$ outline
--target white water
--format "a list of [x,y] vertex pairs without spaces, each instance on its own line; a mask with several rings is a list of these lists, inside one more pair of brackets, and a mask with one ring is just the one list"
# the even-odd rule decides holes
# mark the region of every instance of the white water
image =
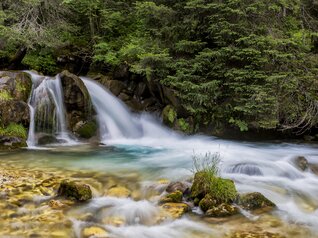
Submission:
[[[283,143],[242,143],[201,136],[185,137],[177,134],[165,128],[148,115],[132,115],[124,104],[97,83],[85,78],[82,78],[92,98],[93,103],[98,114],[101,127],[103,143],[117,146],[135,154],[140,157],[139,162],[140,167],[148,165],[155,167],[162,168],[160,173],[162,177],[167,177],[173,180],[189,176],[192,162],[190,157],[195,153],[220,153],[222,159],[221,166],[221,176],[234,179],[239,192],[260,192],[278,205],[277,213],[286,220],[307,225],[313,228],[318,226],[318,177],[310,171],[300,171],[293,162],[296,156],[305,156],[310,162],[318,163],[318,147]],[[157,150],[149,156],[140,151]]]
[[32,87],[32,91],[29,99],[30,117],[30,124],[28,138],[27,143],[29,147],[35,147],[37,144],[37,134],[42,133],[51,134],[61,141],[69,143],[73,142],[67,129],[67,126],[62,87],[61,82],[59,75],[55,77],[46,77],[27,71],[31,75],[33,84]]
[[[189,137],[177,134],[164,127],[152,117],[145,114],[137,115],[130,112],[125,105],[108,91],[97,83],[86,78],[82,78],[91,96],[93,104],[97,113],[102,143],[113,145],[131,155],[136,156],[139,160],[118,164],[105,161],[99,162],[98,167],[102,169],[119,167],[124,168],[142,169],[150,168],[154,170],[152,179],[161,177],[173,180],[188,178],[191,174],[192,161],[191,157],[193,153],[202,154],[209,152],[220,153],[222,160],[220,167],[222,176],[233,179],[239,192],[260,192],[277,204],[276,214],[290,222],[303,224],[316,230],[318,226],[318,177],[310,171],[300,171],[295,165],[293,161],[296,156],[305,156],[309,162],[318,164],[318,145],[306,145],[282,143],[251,143],[237,142],[202,136],[195,136]],[[196,224],[186,219],[169,223],[152,226],[146,226],[141,223],[118,228],[114,227],[107,227],[115,237],[129,237],[129,234],[137,234],[136,237],[184,237],[190,222],[195,228]],[[121,205],[123,201],[104,198],[100,200],[95,200],[86,208],[93,211],[95,206],[103,203],[115,208],[110,212],[130,217],[138,218],[137,214],[145,214],[149,208],[152,212],[151,204],[141,202],[125,205]],[[92,161],[85,164],[84,168],[97,167]],[[74,221],[74,226],[84,226],[80,221]],[[35,102],[31,100],[30,106],[35,107]],[[28,137],[32,141],[32,132]],[[48,84],[44,88],[51,88]],[[59,128],[63,127],[61,122]]]

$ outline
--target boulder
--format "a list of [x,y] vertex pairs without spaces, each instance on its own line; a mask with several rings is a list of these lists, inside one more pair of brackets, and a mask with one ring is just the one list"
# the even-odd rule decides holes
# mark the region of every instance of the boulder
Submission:
[[4,101],[0,99],[0,113],[1,123],[5,126],[9,125],[11,123],[22,124],[26,127],[28,127],[30,120],[29,108],[27,103],[25,102],[12,99],[5,101]]
[[38,146],[39,145],[54,144],[59,142],[59,140],[54,136],[50,134],[39,133],[37,136],[38,137],[37,142]]
[[281,234],[269,232],[259,231],[236,231],[238,232],[234,232],[230,237],[231,238],[285,238],[285,236],[281,235]]
[[238,214],[239,212],[238,208],[233,205],[224,203],[221,204],[210,209],[206,211],[205,215],[209,217],[226,217]]
[[258,192],[252,192],[254,193],[250,193],[244,194],[239,196],[238,201],[238,205],[247,210],[254,210],[258,209],[269,208],[271,209],[275,207],[276,206],[273,202],[268,199],[262,194]]
[[181,191],[178,190],[176,191],[166,195],[162,198],[160,199],[160,203],[178,203],[182,201],[182,195],[183,195]]
[[94,112],[90,96],[84,84],[80,78],[73,74],[67,71],[63,71],[60,75],[64,94],[64,101],[68,119],[69,124],[72,129],[78,122],[82,121],[86,122],[87,121],[91,121],[95,113]]
[[58,190],[58,194],[59,196],[63,196],[69,199],[79,201],[86,201],[92,198],[92,193],[91,189],[88,185],[84,184],[76,183],[72,181],[68,181],[64,180],[65,181],[62,181]]

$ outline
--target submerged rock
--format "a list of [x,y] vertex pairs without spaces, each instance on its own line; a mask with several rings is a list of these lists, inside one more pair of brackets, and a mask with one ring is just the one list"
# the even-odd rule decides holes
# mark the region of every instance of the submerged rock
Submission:
[[225,217],[235,215],[239,213],[239,212],[238,208],[233,205],[224,203],[221,204],[210,209],[206,211],[205,215],[211,217]]
[[108,232],[102,228],[101,227],[94,226],[90,227],[84,228],[83,232],[81,233],[83,233],[83,237],[85,238],[94,237],[101,237],[105,238],[109,237]]
[[276,206],[273,202],[268,199],[262,194],[258,192],[253,192],[255,193],[250,193],[244,194],[239,196],[238,203],[240,206],[247,210],[253,210],[265,208],[273,208]]
[[62,181],[58,190],[58,194],[59,196],[63,196],[70,199],[80,201],[86,201],[92,198],[92,192],[90,187],[89,186],[89,185],[84,184],[76,183],[72,181],[68,181],[64,180],[65,181]]
[[106,196],[111,196],[115,197],[126,198],[130,196],[131,196],[131,191],[128,189],[124,187],[120,186],[115,186],[117,187],[113,187],[108,190],[106,194],[108,195]]

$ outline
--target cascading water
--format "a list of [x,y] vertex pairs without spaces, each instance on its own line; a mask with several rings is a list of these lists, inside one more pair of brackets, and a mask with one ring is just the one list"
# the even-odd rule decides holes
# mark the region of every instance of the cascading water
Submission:
[[[107,153],[97,157],[91,156],[89,163],[84,162],[80,163],[80,168],[107,170],[113,172],[117,169],[134,169],[140,171],[151,171],[151,179],[163,177],[173,180],[188,178],[191,174],[192,160],[193,153],[202,154],[209,152],[219,152],[222,159],[220,166],[221,177],[233,179],[239,192],[260,192],[275,203],[277,207],[276,213],[284,219],[293,223],[300,223],[315,229],[318,225],[318,176],[310,170],[302,171],[296,166],[294,161],[297,156],[305,156],[310,163],[317,164],[318,160],[317,146],[311,145],[306,145],[282,143],[250,143],[227,141],[211,137],[199,136],[183,136],[164,127],[151,116],[144,114],[139,115],[131,113],[122,102],[99,84],[87,78],[82,77],[83,81],[88,90],[98,117],[101,139],[103,143],[114,146],[121,151],[118,157],[112,161],[104,159]],[[61,88],[60,87],[59,78],[53,79],[32,75],[34,86],[30,102],[31,113],[32,117],[28,141],[30,146],[36,144],[36,132],[46,130],[45,124],[38,121],[41,117],[45,123],[50,118],[54,118],[54,133],[61,135],[67,135]],[[187,219],[176,222],[152,226],[139,225],[132,224],[120,228],[112,227],[106,227],[117,237],[128,237],[131,232],[142,237],[162,237],[157,231],[164,232],[165,236],[170,238],[183,236],[187,225],[196,226]],[[140,214],[144,214],[149,207],[142,203],[132,203],[126,200],[124,204],[132,204],[133,207],[122,205],[123,200],[101,199],[93,200],[87,207],[88,211],[95,213],[94,207],[101,205],[113,206],[115,215],[120,211],[122,215],[128,216],[132,211],[132,207]],[[82,223],[74,220],[74,227],[82,227]],[[132,160],[122,159],[123,154]],[[250,217],[247,212],[241,211],[246,217]],[[46,110],[39,113],[41,107]],[[53,114],[49,115],[53,107]]]
[[32,89],[31,95],[29,99],[30,117],[30,122],[29,133],[27,143],[29,147],[33,147],[38,144],[38,140],[37,135],[43,133],[53,135],[60,141],[69,143],[73,141],[70,136],[69,132],[67,131],[67,127],[65,111],[63,99],[63,92],[59,75],[55,77],[46,77],[35,74],[31,72],[27,72],[31,75],[33,84]]

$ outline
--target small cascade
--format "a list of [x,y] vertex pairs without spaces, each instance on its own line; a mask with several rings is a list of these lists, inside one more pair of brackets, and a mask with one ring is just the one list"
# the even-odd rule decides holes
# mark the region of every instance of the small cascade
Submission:
[[32,85],[32,92],[29,100],[30,114],[30,125],[28,138],[27,142],[29,147],[37,146],[39,137],[44,136],[52,136],[56,139],[50,139],[50,142],[67,142],[69,143],[73,141],[70,135],[67,130],[67,126],[66,117],[63,99],[63,92],[59,75],[55,77],[46,77],[35,74],[31,72],[27,72],[32,76],[33,87]]
[[100,133],[102,142],[108,143],[112,140],[116,140],[140,138],[168,138],[173,132],[165,128],[160,124],[154,121],[152,117],[145,115],[136,115],[130,112],[123,102],[122,102],[101,85],[85,77],[81,77],[91,97],[93,105],[97,113]]

